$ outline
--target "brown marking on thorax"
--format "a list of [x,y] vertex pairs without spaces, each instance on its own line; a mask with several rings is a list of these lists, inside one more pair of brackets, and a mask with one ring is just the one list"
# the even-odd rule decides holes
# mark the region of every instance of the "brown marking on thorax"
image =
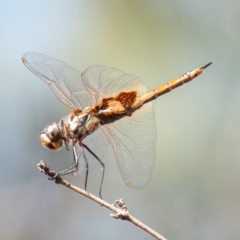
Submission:
[[100,104],[99,102],[98,109],[99,110],[103,110],[108,108],[109,107],[109,103],[115,99],[112,97],[109,98],[104,98]]
[[69,117],[74,116],[76,116],[82,112],[82,110],[80,109],[74,109],[69,113]]

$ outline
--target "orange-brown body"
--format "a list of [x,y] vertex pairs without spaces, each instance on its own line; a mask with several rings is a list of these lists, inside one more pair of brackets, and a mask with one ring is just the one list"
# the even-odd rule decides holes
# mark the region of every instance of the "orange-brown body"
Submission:
[[[86,170],[85,189],[86,187],[89,165],[94,166],[96,160],[100,163],[103,169],[100,191],[100,197],[104,173],[104,165],[101,160],[108,145],[110,143],[114,151],[119,169],[125,182],[128,186],[137,188],[145,186],[149,180],[154,162],[154,148],[156,139],[155,122],[151,104],[143,105],[176,88],[190,81],[202,73],[211,63],[187,73],[147,93],[146,89],[138,78],[130,74],[126,74],[120,70],[103,66],[93,66],[88,68],[82,73],[73,68],[61,61],[54,59],[42,54],[28,52],[23,57],[23,63],[35,74],[48,84],[48,85],[61,102],[72,110],[68,116],[64,118],[58,123],[55,122],[48,125],[41,133],[41,141],[44,146],[52,150],[60,149],[64,144],[68,148],[72,146],[74,158],[74,164],[70,167],[65,169],[56,175],[60,176],[78,171],[79,161],[81,161],[81,166]],[[102,130],[92,136],[86,137],[100,128]],[[88,145],[94,148],[94,152],[89,149]],[[124,117],[126,121],[122,120],[116,121]]]
[[[64,122],[64,137],[65,143],[69,143],[68,142],[70,138],[75,144],[78,140],[80,144],[83,139],[103,125],[108,124],[127,116],[129,117],[138,109],[144,104],[149,102],[170,91],[190,81],[199,75],[203,72],[203,68],[198,68],[194,70],[185,74],[180,77],[176,78],[169,82],[139,97],[137,91],[123,92],[119,93],[117,96],[113,96],[108,98],[103,98],[102,101],[91,107],[82,110],[78,109],[72,110]],[[86,119],[86,116],[89,116],[89,120],[82,126],[81,124],[79,127],[79,122],[84,116]],[[69,119],[73,119],[70,122]]]

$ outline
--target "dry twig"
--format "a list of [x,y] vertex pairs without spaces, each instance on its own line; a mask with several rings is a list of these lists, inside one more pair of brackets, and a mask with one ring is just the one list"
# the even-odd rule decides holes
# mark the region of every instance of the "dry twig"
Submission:
[[[82,189],[75,186],[58,176],[55,179],[55,183],[63,185],[76,192],[96,202],[114,212],[116,214],[109,214],[114,218],[119,219],[126,220],[130,222],[139,227],[157,239],[162,240],[166,240],[165,238],[144,224],[135,218],[131,215],[130,215],[124,202],[123,199],[117,200],[114,205],[110,204],[103,200],[93,195]],[[56,173],[48,168],[45,162],[44,161],[40,161],[37,166],[40,172],[44,173],[50,177],[50,179],[54,177]]]

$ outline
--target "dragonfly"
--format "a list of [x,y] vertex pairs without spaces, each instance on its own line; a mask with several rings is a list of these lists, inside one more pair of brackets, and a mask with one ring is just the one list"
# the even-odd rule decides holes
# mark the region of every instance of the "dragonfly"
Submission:
[[152,101],[162,95],[192,80],[203,72],[212,62],[188,72],[153,90],[148,92],[146,88],[139,78],[131,74],[127,74],[118,69],[99,65],[92,66],[81,72],[73,68],[61,61],[39,53],[29,52],[23,55],[22,60],[26,67],[45,82],[64,105],[70,109],[70,113],[61,119],[59,123],[50,123],[41,133],[40,137],[42,145],[47,148],[53,150],[57,150],[64,146],[68,149],[72,148],[73,153],[74,163],[69,167],[57,173],[54,177],[78,172],[85,175],[85,190],[87,186],[88,173],[99,162],[102,167],[102,174],[99,192],[99,196],[101,197],[105,169],[105,165],[102,160],[103,157],[109,144],[112,146],[120,173],[127,186],[134,188],[141,188],[147,185],[150,178],[155,159],[156,127]]

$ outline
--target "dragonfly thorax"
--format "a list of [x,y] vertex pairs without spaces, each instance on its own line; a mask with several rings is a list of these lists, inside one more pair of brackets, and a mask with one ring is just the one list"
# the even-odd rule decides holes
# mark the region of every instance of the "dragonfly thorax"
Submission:
[[54,122],[55,123],[50,124],[41,132],[40,139],[43,146],[49,149],[54,150],[60,149],[62,146],[63,138],[62,133],[58,124]]
[[68,120],[69,130],[74,133],[76,130],[84,126],[90,119],[90,115],[88,114],[82,114],[80,115],[75,115],[75,116],[73,115],[68,118]]
[[86,137],[92,133],[96,130],[101,126],[99,118],[94,115],[93,113],[89,113],[88,111],[83,111],[78,113],[74,112],[70,113],[68,117],[65,121],[64,126],[66,130],[67,138],[71,139],[74,143],[78,141],[80,142]]

